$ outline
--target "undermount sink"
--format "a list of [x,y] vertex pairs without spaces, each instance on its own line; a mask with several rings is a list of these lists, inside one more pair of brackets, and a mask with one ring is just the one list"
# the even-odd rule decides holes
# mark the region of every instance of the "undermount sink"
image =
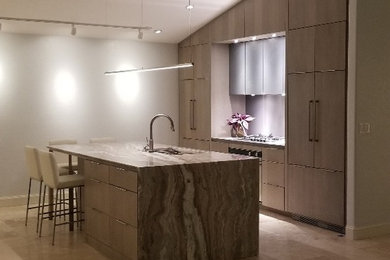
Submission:
[[153,150],[153,152],[164,153],[162,154],[178,155],[182,155],[183,153],[171,147],[167,147],[169,148],[158,148]]

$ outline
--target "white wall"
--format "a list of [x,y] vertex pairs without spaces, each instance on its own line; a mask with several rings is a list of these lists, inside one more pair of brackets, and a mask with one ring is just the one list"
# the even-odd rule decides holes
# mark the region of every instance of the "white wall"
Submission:
[[[348,228],[354,238],[363,238],[382,234],[390,233],[390,165],[389,161],[390,155],[390,72],[390,36],[389,32],[390,22],[389,17],[390,1],[380,0],[358,0],[351,3],[357,3],[356,22],[356,35],[351,35],[352,41],[356,40],[355,106],[355,150],[348,153],[354,153],[354,176],[347,181],[352,181],[353,188],[348,191],[349,202],[354,204],[348,210],[354,217],[348,217]],[[358,126],[363,123],[368,123],[372,126],[370,133],[361,133]]]
[[[113,136],[122,141],[145,141],[145,137],[149,135],[149,123],[154,114],[159,113],[170,114],[178,127],[178,75],[176,70],[138,73],[133,76],[104,76],[104,71],[130,67],[169,65],[177,63],[177,45],[148,43],[137,41],[82,39],[74,37],[38,36],[0,33],[0,197],[27,194],[27,178],[25,169],[23,148],[27,144],[44,148],[50,139],[75,138],[80,143],[88,142],[89,137]],[[171,133],[168,120],[161,119],[156,121],[154,134],[157,143],[178,144],[178,131]]]

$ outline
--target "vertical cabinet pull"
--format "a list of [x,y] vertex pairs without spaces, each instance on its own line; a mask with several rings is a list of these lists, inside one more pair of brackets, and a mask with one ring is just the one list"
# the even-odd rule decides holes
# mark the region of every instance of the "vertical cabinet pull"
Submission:
[[192,130],[196,130],[195,123],[195,101],[197,100],[191,99],[190,102],[190,129]]
[[193,113],[192,117],[193,123],[192,122],[193,126],[193,130],[196,130],[196,126],[195,121],[196,123],[195,116],[195,107],[196,101],[194,98],[193,103],[193,107],[192,111]]
[[320,104],[319,100],[316,100],[315,103],[315,133],[314,140],[315,142],[319,142],[319,136],[318,138],[319,130],[319,104]]
[[308,138],[309,142],[312,142],[313,141],[312,134],[312,129],[311,124],[312,124],[311,120],[312,116],[312,106],[314,103],[314,101],[312,100],[309,101],[309,105],[308,122]]

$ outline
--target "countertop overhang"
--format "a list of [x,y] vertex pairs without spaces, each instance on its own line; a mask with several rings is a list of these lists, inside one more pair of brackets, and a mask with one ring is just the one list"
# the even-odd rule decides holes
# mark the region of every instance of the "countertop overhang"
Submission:
[[167,145],[156,144],[155,148],[171,147],[181,152],[182,154],[173,155],[154,152],[152,153],[143,151],[143,149],[145,144],[133,142],[115,142],[111,143],[81,144],[52,145],[47,147],[54,151],[68,154],[82,158],[96,161],[101,163],[119,165],[126,168],[138,168],[174,165],[179,165],[203,163],[209,163],[225,161],[248,160],[258,160],[258,158],[241,155],[215,152],[178,147]]

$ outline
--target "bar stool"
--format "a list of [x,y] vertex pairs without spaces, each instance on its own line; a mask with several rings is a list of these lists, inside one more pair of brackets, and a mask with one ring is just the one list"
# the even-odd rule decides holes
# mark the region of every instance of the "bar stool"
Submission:
[[115,137],[102,137],[98,138],[90,138],[89,141],[91,143],[102,143],[115,142],[117,141]]
[[[38,232],[40,212],[41,199],[42,187],[42,177],[39,164],[38,157],[38,150],[35,148],[31,146],[25,146],[24,151],[25,149],[25,156],[27,169],[29,176],[29,182],[27,200],[27,205],[25,221],[25,226],[27,226],[28,216],[29,210],[34,209],[38,209],[37,218],[37,223],[36,232]],[[40,185],[39,186],[39,193],[38,204],[39,205],[30,207],[30,203],[31,187],[32,180],[38,181]]]
[[[82,222],[82,196],[81,189],[84,185],[84,176],[82,175],[75,174],[60,176],[59,173],[59,168],[53,153],[44,151],[38,151],[39,159],[43,181],[45,185],[44,187],[43,198],[42,214],[40,220],[40,226],[39,237],[41,237],[43,219],[47,217],[44,216],[46,188],[48,187],[56,191],[55,204],[54,214],[53,229],[52,245],[54,245],[55,233],[56,226],[67,224],[71,223],[69,222],[57,223],[57,217],[65,214],[70,216],[70,209],[67,214],[65,209],[63,214],[62,211],[58,211],[58,204],[59,192],[65,189],[69,189],[76,188],[79,190],[79,195],[75,200],[79,200],[77,204],[79,205],[75,213],[77,213],[77,220],[74,222]],[[69,207],[73,207],[73,201],[69,201]],[[81,224],[80,227],[81,230]]]
[[[62,153],[58,153],[56,152],[54,153],[58,164],[58,169],[59,167],[61,172],[63,170],[67,170],[69,171],[69,156]],[[51,140],[49,141],[49,145],[54,145],[73,144],[77,144],[77,140],[73,139],[59,139],[57,140]],[[77,161],[75,162],[71,161],[72,169],[74,171],[78,169],[78,165]]]

